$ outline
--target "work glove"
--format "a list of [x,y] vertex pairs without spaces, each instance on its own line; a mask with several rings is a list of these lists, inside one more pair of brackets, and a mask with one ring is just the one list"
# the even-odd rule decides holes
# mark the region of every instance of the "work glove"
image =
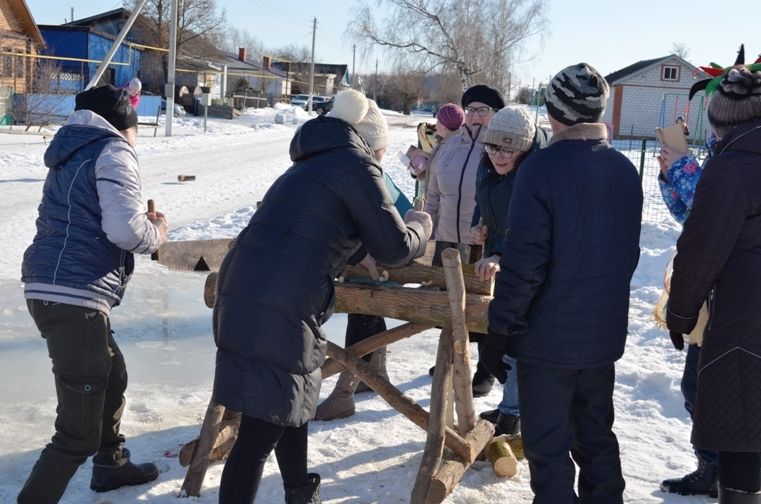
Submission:
[[500,384],[504,384],[512,367],[503,360],[509,341],[509,335],[496,334],[489,329],[479,354],[479,362],[498,380]]
[[407,211],[404,217],[404,221],[407,223],[413,222],[417,222],[422,228],[424,236],[420,236],[421,243],[428,240],[432,232],[432,223],[431,216],[425,212],[412,209]]
[[669,331],[669,336],[671,340],[674,347],[678,350],[683,350],[684,346],[684,338],[682,334],[678,332],[673,331]]

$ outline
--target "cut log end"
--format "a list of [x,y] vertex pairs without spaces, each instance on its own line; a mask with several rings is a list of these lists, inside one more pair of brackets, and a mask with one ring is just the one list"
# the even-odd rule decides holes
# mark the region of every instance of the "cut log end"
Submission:
[[491,462],[494,472],[498,477],[509,478],[514,477],[518,472],[518,462],[512,450],[508,441],[507,436],[498,436],[493,438],[491,443],[488,447],[486,453],[487,459]]

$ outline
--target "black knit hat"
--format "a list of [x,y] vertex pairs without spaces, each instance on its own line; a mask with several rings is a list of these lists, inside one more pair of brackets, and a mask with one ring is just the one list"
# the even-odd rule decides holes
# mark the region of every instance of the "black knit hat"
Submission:
[[132,106],[127,91],[123,89],[119,89],[109,84],[92,88],[76,95],[75,102],[75,110],[89,110],[101,116],[118,130],[125,130],[136,125],[138,121],[138,117],[136,112]]
[[708,118],[711,125],[718,136],[723,137],[735,126],[752,120],[761,118],[761,71],[752,71],[746,67],[737,67],[730,70],[721,80],[715,92],[711,97],[708,107]]
[[500,92],[488,86],[481,84],[470,87],[464,92],[461,99],[462,107],[465,107],[474,102],[481,102],[496,110],[502,109],[505,105],[503,98]]
[[609,94],[609,87],[607,83],[597,70],[585,63],[580,63],[561,70],[550,82],[545,92],[545,101],[548,114],[557,121],[566,125],[572,125],[580,123],[593,123],[601,120]]

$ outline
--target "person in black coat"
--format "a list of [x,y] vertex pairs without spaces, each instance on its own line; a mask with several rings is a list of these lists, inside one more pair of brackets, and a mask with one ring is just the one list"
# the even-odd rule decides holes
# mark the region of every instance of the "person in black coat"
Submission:
[[[521,164],[533,153],[547,145],[547,135],[544,130],[535,127],[534,120],[524,107],[508,106],[497,112],[490,123],[484,139],[485,152],[477,171],[476,190],[476,206],[472,220],[471,235],[473,242],[483,246],[483,258],[474,264],[475,273],[484,281],[491,279],[499,272],[499,265],[505,233],[506,220],[517,173]],[[520,414],[518,400],[517,380],[512,376],[504,383],[502,399],[496,409],[483,412],[479,416],[495,424],[495,435],[520,435]],[[509,365],[514,366],[515,360],[505,354],[504,358]]]
[[707,298],[709,315],[698,365],[697,397],[693,417],[692,443],[699,448],[719,452],[719,502],[726,504],[761,503],[761,398],[758,385],[761,381],[761,221],[761,70],[752,71],[746,67],[735,67],[724,74],[708,108],[708,119],[719,139],[698,183],[691,211],[678,241],[667,314],[667,323],[674,346],[681,346],[682,334],[690,333],[696,324],[700,307]]
[[[583,62],[560,71],[549,83],[545,98],[553,136],[548,146],[528,158],[519,169],[508,213],[507,228],[494,297],[489,309],[489,330],[482,357],[487,368],[504,384],[509,369],[502,359],[504,352],[516,359],[522,436],[530,470],[534,504],[622,503],[625,484],[621,469],[618,444],[612,428],[614,414],[612,397],[615,373],[614,364],[623,354],[627,331],[630,282],[639,258],[639,236],[643,196],[637,171],[630,161],[606,142],[606,128],[600,121],[610,89],[602,76],[593,68]],[[574,490],[575,469],[568,452],[579,467],[578,497]]]
[[273,183],[247,227],[239,234],[220,267],[213,318],[215,342],[218,348],[212,401],[243,414],[238,437],[224,468],[220,486],[220,503],[253,503],[267,456],[274,449],[279,464],[288,503],[319,503],[319,475],[307,472],[307,426],[315,411],[321,380],[320,367],[326,358],[326,337],[320,326],[331,316],[335,300],[334,280],[351,258],[356,263],[368,253],[387,265],[402,265],[423,254],[432,227],[428,213],[409,211],[404,222],[392,203],[373,152],[348,121],[322,115],[305,123],[296,133],[289,148],[293,165]]

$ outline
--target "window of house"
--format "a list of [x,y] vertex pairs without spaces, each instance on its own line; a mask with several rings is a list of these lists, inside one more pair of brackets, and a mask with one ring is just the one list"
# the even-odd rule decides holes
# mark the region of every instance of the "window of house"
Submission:
[[[24,63],[25,58],[21,56],[17,56],[16,58],[15,56],[15,71],[16,77],[21,78],[25,77],[24,76],[24,71],[25,61]],[[22,50],[17,53],[23,54]]]
[[667,81],[679,81],[679,66],[662,66],[662,80]]
[[[0,77],[7,77],[5,78],[13,77],[13,56],[10,54],[2,54],[0,57]],[[7,47],[0,48],[0,53],[11,53],[11,48]]]

